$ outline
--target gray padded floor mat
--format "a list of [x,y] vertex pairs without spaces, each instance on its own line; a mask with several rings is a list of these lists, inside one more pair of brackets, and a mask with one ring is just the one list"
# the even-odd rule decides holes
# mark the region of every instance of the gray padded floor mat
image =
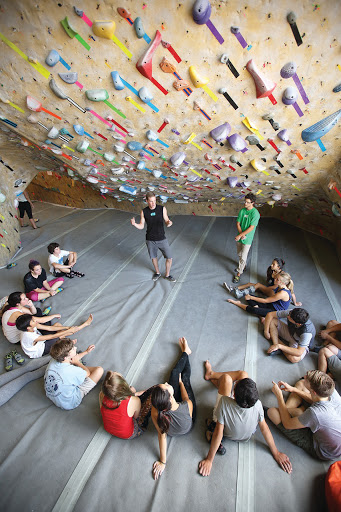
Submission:
[[[185,335],[191,347],[192,384],[197,400],[197,420],[193,430],[185,436],[168,440],[167,468],[159,481],[154,482],[151,474],[152,464],[158,457],[157,435],[152,423],[141,438],[125,441],[107,435],[102,428],[98,402],[99,386],[86,397],[78,408],[72,411],[61,411],[45,397],[42,378],[30,382],[0,409],[1,452],[0,457],[0,484],[2,509],[8,511],[133,511],[146,512],[159,510],[234,511],[321,511],[324,507],[324,477],[329,465],[315,460],[297,448],[271,427],[278,448],[289,456],[293,465],[293,474],[287,475],[278,467],[258,430],[251,442],[242,444],[225,441],[226,456],[216,456],[211,474],[208,478],[201,477],[197,470],[198,462],[207,454],[208,446],[204,436],[205,418],[210,416],[215,402],[215,388],[204,380],[204,362],[208,357],[217,371],[244,369],[255,379],[264,405],[275,405],[276,401],[271,391],[271,380],[286,380],[292,384],[308,370],[317,367],[317,354],[311,353],[294,366],[281,357],[269,358],[265,353],[268,346],[257,319],[226,302],[228,295],[222,286],[223,280],[230,282],[236,262],[235,237],[235,219],[186,216],[174,216],[172,228],[165,230],[173,252],[172,274],[178,279],[174,285],[161,279],[155,283],[151,280],[153,272],[145,245],[145,233],[132,228],[129,213],[109,210],[84,211],[37,203],[34,215],[40,218],[40,230],[22,229],[22,249],[15,260],[18,266],[0,271],[0,297],[22,288],[22,277],[26,273],[29,259],[37,259],[47,268],[47,244],[57,240],[62,248],[76,250],[79,255],[78,269],[87,275],[81,279],[65,280],[65,290],[43,304],[52,306],[53,312],[62,314],[62,322],[67,325],[84,321],[91,312],[95,319],[90,327],[78,333],[78,347],[84,349],[93,342],[97,347],[87,358],[87,364],[119,371],[139,390],[166,381],[172,366],[180,354],[177,339]],[[286,259],[286,270],[292,274],[297,298],[309,312],[317,328],[333,318],[340,320],[341,279],[340,266],[334,246],[324,239],[271,219],[261,219],[242,282],[249,280],[251,267],[253,277],[264,282],[266,269],[274,257]],[[0,388],[24,370],[16,369],[7,375],[0,364]],[[0,355],[2,359],[11,346],[0,333]],[[30,369],[31,360],[23,368]]]

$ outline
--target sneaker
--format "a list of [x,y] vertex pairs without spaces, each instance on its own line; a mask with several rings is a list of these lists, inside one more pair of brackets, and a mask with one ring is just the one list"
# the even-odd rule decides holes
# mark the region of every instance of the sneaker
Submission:
[[165,275],[165,279],[169,281],[170,282],[171,282],[175,283],[176,281],[176,280],[173,276],[170,275],[166,277]]
[[56,294],[62,291],[63,291],[64,288],[60,287],[59,286],[56,290]]
[[220,455],[225,455],[226,453],[226,449],[221,442],[218,448],[216,453]]
[[157,281],[161,276],[161,274],[159,273],[154,273],[152,279],[153,281]]
[[240,281],[240,277],[241,276],[235,275],[232,281],[234,283],[239,283]]
[[5,357],[5,369],[6,371],[10,371],[13,370],[13,356],[11,351],[10,353],[6,354]]
[[24,357],[15,350],[14,351],[13,349],[12,354],[14,358],[17,363],[17,364],[22,365],[26,362],[25,361]]
[[242,298],[245,294],[245,290],[239,290],[237,287],[233,289],[234,293],[234,294],[237,299],[238,299]]
[[47,316],[50,312],[52,308],[51,306],[47,307],[46,307],[42,313],[43,316]]
[[233,287],[226,284],[228,283],[224,282],[223,285],[223,286],[230,294],[233,290]]

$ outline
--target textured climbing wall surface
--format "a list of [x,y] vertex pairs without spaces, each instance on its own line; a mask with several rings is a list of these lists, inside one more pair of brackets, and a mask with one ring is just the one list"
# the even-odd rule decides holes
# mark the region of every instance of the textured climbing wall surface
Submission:
[[[75,206],[84,201],[86,207],[115,207],[138,210],[146,190],[153,189],[173,214],[234,215],[239,208],[243,195],[249,191],[256,193],[263,214],[275,216],[335,239],[339,228],[341,178],[339,133],[341,66],[339,37],[341,16],[340,2],[324,0],[319,2],[261,1],[182,1],[167,0],[82,2],[73,9],[73,2],[61,0],[13,0],[0,3],[0,115],[4,118],[0,123],[39,146],[45,158],[52,157],[53,175],[36,178],[34,191],[38,199],[54,198],[55,202]],[[22,177],[22,148],[11,132],[7,132],[7,141],[1,149],[2,159],[8,160],[5,150],[11,144],[11,163],[16,179]],[[57,173],[70,176],[74,182],[58,179]],[[28,183],[33,177],[33,166],[24,179]],[[295,16],[287,16],[294,8]]]

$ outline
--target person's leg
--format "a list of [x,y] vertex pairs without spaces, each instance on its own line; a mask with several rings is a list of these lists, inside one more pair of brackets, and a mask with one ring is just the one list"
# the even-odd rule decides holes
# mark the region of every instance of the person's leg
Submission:
[[23,203],[29,219],[29,221],[31,224],[33,228],[33,229],[37,229],[37,227],[35,223],[35,221],[33,217],[32,210],[30,203],[28,201],[24,203]]
[[184,352],[183,352],[179,359],[172,370],[169,378],[168,383],[173,387],[174,391],[174,397],[177,402],[181,401],[181,395],[179,383],[179,375],[183,373],[182,372],[186,365],[188,358],[188,354]]
[[55,290],[59,287],[61,286],[64,281],[64,278],[62,277],[56,277],[58,278],[48,281],[48,283],[53,290]]
[[[306,407],[303,403],[303,399],[294,392],[289,394],[289,396],[286,402],[286,406],[289,412],[292,417],[298,416],[302,414],[306,408]],[[295,387],[300,390],[308,394],[309,394],[309,390],[305,387],[304,383],[304,379],[302,379],[297,382],[296,381]]]
[[[210,380],[215,387],[219,390],[220,384],[220,379],[225,375],[229,376],[232,381],[243,379],[248,377],[247,372],[239,370],[240,371],[233,371],[217,372],[213,370],[211,365],[208,359],[205,363],[205,377],[204,375],[205,380]],[[231,388],[232,390],[232,385]]]
[[228,299],[227,302],[229,302],[235,305],[244,310],[246,310],[247,306],[246,305],[241,303],[241,301],[232,299]]
[[77,253],[71,252],[68,257],[68,263],[65,264],[73,266],[76,264],[77,260]]
[[[192,417],[192,422],[194,423],[196,416],[196,402],[193,390],[191,384],[190,380],[191,374],[191,368],[189,358],[188,356],[185,365],[181,373],[181,378],[187,392],[188,397],[191,401],[193,406]],[[190,355],[191,351],[188,345],[186,338],[182,337],[179,342],[182,349],[188,355]]]
[[165,277],[169,277],[172,264],[172,258],[168,258],[167,260],[166,258],[165,266],[166,268],[165,273]]
[[24,219],[25,209],[24,204],[23,202],[19,202],[18,206],[19,212],[19,218],[20,226],[23,227],[24,227]]
[[152,386],[152,387],[143,392],[139,397],[141,401],[141,407],[139,415],[137,419],[138,426],[144,431],[147,429],[149,420],[151,413],[151,406],[152,408],[151,399],[152,391],[157,386]]
[[318,369],[323,372],[327,374],[328,365],[328,361],[329,357],[335,355],[337,356],[339,351],[337,347],[331,344],[330,344],[320,350],[318,356]]
[[101,378],[103,374],[103,368],[99,366],[95,367],[91,367],[89,366],[87,367],[90,372],[89,378],[94,382],[97,384]]
[[279,344],[279,338],[278,329],[280,321],[276,318],[272,318],[269,327],[270,335],[270,339],[273,345],[274,344]]
[[155,271],[156,274],[160,274],[158,263],[158,258],[156,257],[157,258],[152,258],[152,263],[154,267]]
[[153,241],[147,240],[146,243],[149,255],[149,257],[150,257],[155,270],[155,274],[161,275],[159,270],[157,254],[158,250],[156,243]]
[[[267,314],[271,311],[273,311],[273,307],[267,304],[261,304],[263,305],[257,307],[256,305],[248,305],[246,307],[246,311],[250,313],[254,314],[260,317],[266,317]],[[253,301],[247,301],[248,303],[256,303]]]
[[247,260],[248,253],[250,249],[251,245],[249,244],[244,244],[240,242],[236,242],[237,246],[237,251],[239,259],[239,261],[237,271],[237,275],[240,276],[243,272],[245,268]]

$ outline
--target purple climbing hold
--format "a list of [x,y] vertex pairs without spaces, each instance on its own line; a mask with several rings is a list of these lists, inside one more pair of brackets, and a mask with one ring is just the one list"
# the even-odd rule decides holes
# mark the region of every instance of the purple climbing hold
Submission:
[[236,186],[238,182],[238,177],[232,176],[227,178],[227,184],[232,188],[236,187]]
[[227,138],[231,130],[231,128],[230,124],[226,122],[210,131],[210,134],[213,139],[217,142],[221,142]]
[[210,17],[211,13],[211,6],[209,0],[196,0],[195,5],[194,3],[192,14],[194,22],[200,25],[205,24],[206,24]]
[[236,151],[242,151],[246,149],[246,143],[242,137],[238,134],[234,134],[227,138],[227,139],[233,150],[234,149]]

